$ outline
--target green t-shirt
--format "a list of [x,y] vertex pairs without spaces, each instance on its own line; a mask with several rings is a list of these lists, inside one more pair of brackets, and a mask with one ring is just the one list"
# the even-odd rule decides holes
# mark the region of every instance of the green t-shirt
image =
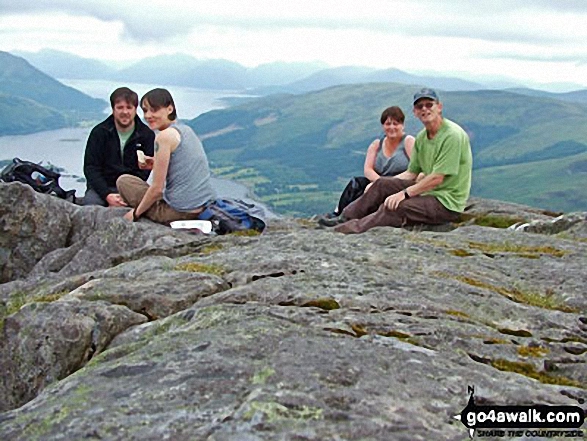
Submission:
[[131,130],[127,132],[123,132],[117,131],[120,140],[121,156],[123,159],[124,155],[124,147],[126,143],[131,136],[134,130]]
[[468,135],[459,125],[443,117],[443,121],[439,130],[433,139],[428,139],[425,128],[417,135],[414,148],[408,170],[413,173],[418,174],[422,171],[426,176],[433,173],[444,174],[444,181],[434,189],[422,194],[435,196],[442,205],[449,210],[457,212],[463,212],[470,192],[472,169],[472,154]]

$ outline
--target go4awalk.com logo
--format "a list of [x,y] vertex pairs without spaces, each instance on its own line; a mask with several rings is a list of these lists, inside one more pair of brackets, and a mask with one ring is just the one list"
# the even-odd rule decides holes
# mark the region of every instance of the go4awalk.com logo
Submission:
[[551,406],[547,405],[515,406],[475,405],[474,387],[469,386],[468,391],[470,395],[468,405],[454,418],[461,421],[468,430],[471,438],[475,436],[484,437],[537,437],[548,438],[563,437],[568,438],[584,436],[584,432],[580,429],[585,419],[585,410],[578,406]]

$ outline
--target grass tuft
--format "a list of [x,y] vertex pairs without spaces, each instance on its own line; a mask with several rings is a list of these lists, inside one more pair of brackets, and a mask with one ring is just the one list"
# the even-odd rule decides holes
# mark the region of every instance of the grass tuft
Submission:
[[490,290],[502,295],[515,302],[529,305],[551,310],[557,310],[569,313],[579,311],[567,305],[561,300],[550,290],[543,294],[531,290],[515,288],[507,289],[509,288],[495,286],[485,282],[466,276],[454,276],[455,279],[463,283],[480,288]]
[[487,215],[476,216],[473,221],[475,225],[487,227],[505,229],[517,223],[525,223],[528,221],[526,219],[517,217],[497,216],[498,215],[485,214]]
[[518,349],[518,354],[523,357],[537,357],[535,358],[541,357],[548,354],[551,351],[547,348],[546,348],[538,346],[520,346]]
[[226,270],[222,267],[218,265],[212,264],[206,264],[191,262],[177,265],[174,269],[176,271],[184,271],[211,274],[221,276],[225,274]]
[[303,304],[302,303],[302,307],[316,307],[328,311],[338,309],[340,309],[340,305],[335,299],[329,298],[319,298],[317,299],[311,300]]
[[502,359],[491,360],[490,364],[495,368],[502,371],[517,373],[536,380],[540,381],[541,383],[574,387],[585,389],[587,388],[587,386],[578,381],[565,377],[552,375],[542,371],[537,371],[531,363],[521,362],[516,362]]
[[488,253],[516,253],[523,256],[521,257],[527,257],[530,255],[536,255],[547,254],[559,258],[564,256],[570,252],[562,250],[549,246],[527,246],[506,242],[502,243],[491,243],[469,242],[468,244],[471,249],[476,249]]
[[453,310],[449,309],[450,310],[445,310],[444,312],[449,315],[466,319],[470,319],[470,315],[462,311],[457,310]]
[[246,229],[248,230],[243,230],[237,231],[230,233],[229,234],[233,236],[246,237],[251,237],[258,236],[262,233],[258,231],[253,229]]

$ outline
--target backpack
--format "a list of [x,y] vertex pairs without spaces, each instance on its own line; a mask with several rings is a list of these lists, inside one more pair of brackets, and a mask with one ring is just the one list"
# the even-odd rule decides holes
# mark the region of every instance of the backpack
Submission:
[[38,192],[46,194],[52,194],[60,198],[71,202],[75,202],[75,190],[69,190],[67,191],[60,187],[58,180],[61,175],[57,172],[53,170],[29,161],[24,161],[18,158],[14,158],[12,163],[5,167],[0,174],[0,180],[7,183],[12,182],[20,182],[28,185]]
[[211,221],[214,232],[221,235],[237,231],[250,230],[261,232],[265,229],[266,225],[263,219],[265,216],[264,210],[254,204],[245,202],[241,200],[223,198],[212,201],[199,216],[199,219]]
[[342,213],[343,209],[358,198],[363,195],[365,189],[370,182],[369,178],[363,177],[353,177],[349,182],[343,191],[340,198],[336,212],[338,214]]

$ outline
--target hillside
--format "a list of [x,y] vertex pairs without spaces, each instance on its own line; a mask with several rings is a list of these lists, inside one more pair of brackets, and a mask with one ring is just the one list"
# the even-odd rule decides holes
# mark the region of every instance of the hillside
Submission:
[[445,90],[480,90],[485,88],[481,84],[457,78],[438,76],[421,76],[408,73],[395,68],[380,69],[367,68],[351,66],[324,69],[297,81],[279,86],[261,87],[253,91],[263,96],[278,93],[286,93],[301,94],[339,85],[350,84],[380,83],[419,84],[424,84],[428,86]]
[[[415,135],[423,126],[411,115],[411,97],[416,86],[392,84],[363,84],[339,86],[303,95],[280,95],[268,97],[227,109],[210,112],[199,117],[189,123],[203,139],[215,172],[221,176],[242,181],[278,212],[305,215],[331,210],[337,201],[339,193],[351,176],[361,174],[365,151],[369,143],[380,134],[379,114],[384,108],[396,104],[402,107],[407,116],[406,131]],[[587,206],[587,175],[581,167],[587,148],[587,117],[583,105],[548,98],[530,97],[504,91],[471,91],[467,92],[441,92],[441,98],[445,105],[445,116],[462,125],[471,135],[475,169],[473,192],[479,196],[496,196],[493,189],[500,188],[500,199],[537,205],[553,210],[580,210]],[[511,164],[505,179],[497,167]],[[524,191],[515,191],[518,179],[524,183]],[[557,170],[565,176],[564,183],[560,178],[550,170]],[[502,192],[508,183],[513,191]],[[528,170],[542,170],[541,175]]]
[[116,73],[114,77],[122,81],[128,81],[132,79],[133,82],[157,84],[179,85],[200,88],[229,89],[234,90],[246,87],[244,76],[247,69],[236,63],[225,60],[199,60],[191,56],[180,54],[171,54],[152,57],[144,59]]
[[543,97],[551,98],[564,101],[580,103],[587,104],[587,90],[585,89],[568,92],[560,93],[555,93],[532,89],[524,88],[512,88],[506,90],[523,95]]
[[66,117],[61,113],[56,110],[49,107],[40,105],[34,101],[28,99],[0,94],[0,135],[15,135],[32,133],[52,128],[65,127],[67,124]]
[[101,116],[103,109],[108,105],[105,101],[90,97],[70,87],[66,86],[35,68],[23,59],[0,51],[0,95],[2,96],[0,108],[0,118],[1,124],[0,135],[19,134],[61,128],[85,119],[91,119]]
[[23,59],[4,52],[0,52],[0,93],[30,99],[47,106],[57,109],[63,108],[69,112],[82,114],[103,111],[107,104],[103,100],[92,98],[73,88],[66,86],[35,68]]
[[41,71],[54,78],[65,79],[113,79],[116,70],[97,60],[82,57],[65,52],[48,49],[44,49],[38,52],[14,52],[13,54],[21,57],[25,59],[32,65]]

